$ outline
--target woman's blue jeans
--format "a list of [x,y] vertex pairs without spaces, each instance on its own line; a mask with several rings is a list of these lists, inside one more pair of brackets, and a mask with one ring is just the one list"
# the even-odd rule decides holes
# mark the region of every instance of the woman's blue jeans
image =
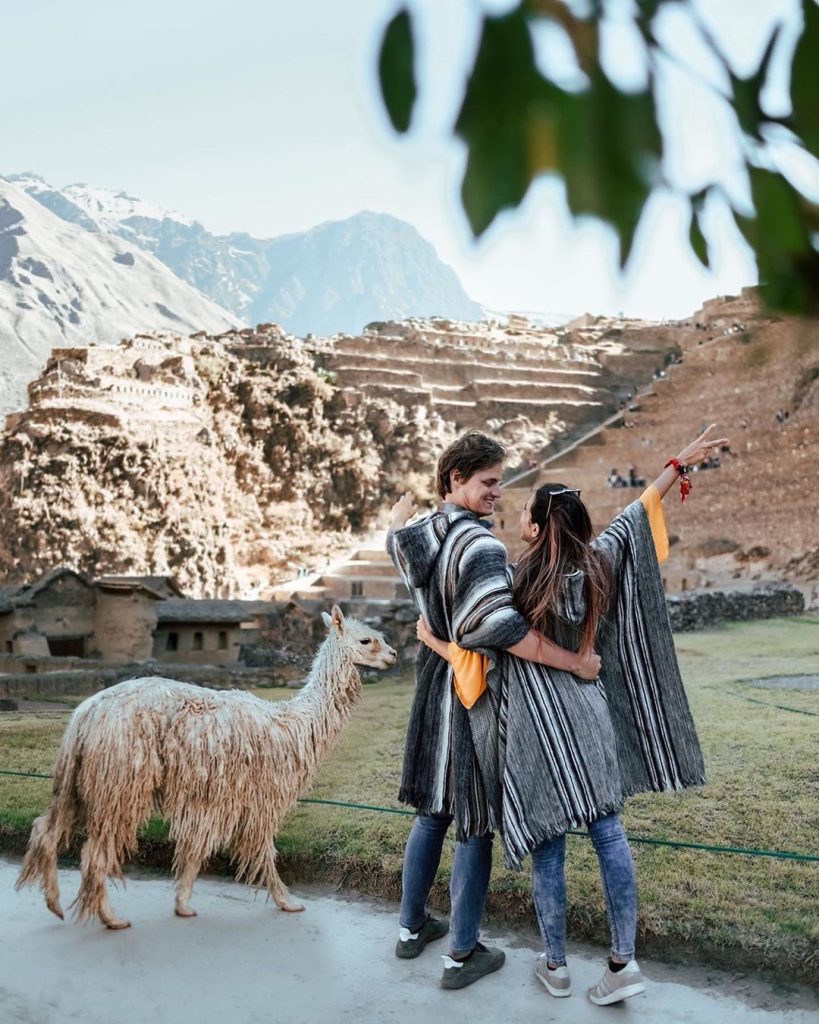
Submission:
[[[632,856],[626,835],[618,816],[612,814],[589,824],[588,828],[599,862],[612,940],[612,958],[626,961],[634,958],[637,916],[636,878]],[[533,895],[538,922],[549,963],[563,965],[566,959],[566,890],[564,869],[565,851],[565,834],[539,845],[532,853],[532,875]]]
[[[469,954],[478,942],[480,921],[483,915],[491,869],[493,834],[471,837],[465,842],[456,842],[450,885],[451,909],[450,932],[450,952],[455,956]],[[405,850],[402,879],[403,883],[400,924],[413,932],[419,931],[427,916],[426,901],[438,868],[444,839],[453,817],[448,815],[418,815],[415,820]]]

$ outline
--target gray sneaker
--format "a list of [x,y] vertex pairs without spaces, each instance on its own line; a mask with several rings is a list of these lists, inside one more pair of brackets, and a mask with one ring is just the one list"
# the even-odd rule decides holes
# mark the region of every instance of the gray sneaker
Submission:
[[546,954],[540,954],[537,959],[535,970],[535,975],[551,995],[558,998],[571,996],[571,981],[568,968],[565,964],[552,969],[548,965],[548,958]]
[[499,949],[485,946],[478,942],[469,958],[462,962],[452,960],[449,956],[444,956],[444,969],[440,984],[444,989],[460,989],[470,985],[484,976],[500,969],[505,961],[505,953]]
[[427,915],[426,920],[417,933],[411,933],[402,927],[395,951],[396,957],[404,959],[410,959],[418,957],[428,943],[442,938],[449,930],[449,922],[447,918],[440,919]]
[[637,964],[636,960],[632,959],[619,971],[614,973],[608,966],[600,982],[588,989],[588,996],[595,1005],[607,1005],[618,1002],[645,991],[644,979]]

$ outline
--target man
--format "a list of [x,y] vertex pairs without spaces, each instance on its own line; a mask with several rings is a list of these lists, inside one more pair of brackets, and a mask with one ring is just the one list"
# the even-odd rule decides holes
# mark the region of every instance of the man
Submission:
[[[450,954],[444,958],[443,988],[463,988],[504,965],[505,953],[477,941],[491,869],[493,832],[499,817],[488,804],[474,748],[466,707],[453,695],[452,674],[447,662],[422,644],[416,667],[417,688],[409,722],[399,799],[419,810],[405,850],[398,958],[412,958],[449,930],[448,922],[428,915],[425,904],[439,864],[443,840],[454,818],[457,838],[450,888],[452,911]],[[592,679],[599,673],[600,661],[595,653],[585,658],[563,649],[533,631],[516,610],[506,573],[506,549],[492,534],[489,518],[500,496],[505,447],[488,436],[472,431],[455,440],[438,459],[436,488],[443,502],[439,510],[407,527],[405,523],[416,507],[407,493],[394,506],[387,543],[389,553],[402,574],[420,610],[434,632],[465,649],[480,651],[491,658],[493,651],[502,650]]]

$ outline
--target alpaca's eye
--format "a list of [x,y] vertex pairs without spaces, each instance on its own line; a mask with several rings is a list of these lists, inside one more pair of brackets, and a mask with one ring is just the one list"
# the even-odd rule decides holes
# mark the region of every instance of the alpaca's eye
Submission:
[[371,639],[369,638],[365,638],[360,641],[362,645],[367,645],[371,643]]

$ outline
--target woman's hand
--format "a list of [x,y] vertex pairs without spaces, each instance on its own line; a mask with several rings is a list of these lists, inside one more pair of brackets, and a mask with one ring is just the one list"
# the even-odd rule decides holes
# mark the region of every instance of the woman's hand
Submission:
[[420,616],[417,621],[416,626],[416,635],[418,640],[430,647],[432,647],[431,641],[436,639],[424,617]]
[[393,530],[401,529],[418,509],[410,491],[403,493],[391,509],[391,518],[389,526]]
[[576,665],[571,672],[578,677],[587,681],[593,681],[597,679],[600,674],[602,663],[600,656],[595,651],[591,651],[585,654],[578,653]]
[[423,616],[420,616],[416,624],[416,635],[419,640],[446,661],[450,661],[449,646],[447,642],[443,640],[433,633]]
[[719,448],[729,443],[727,438],[712,439],[711,436],[717,424],[711,424],[705,431],[678,454],[677,459],[684,466],[698,464],[708,457],[715,448]]
[[[708,457],[715,448],[719,448],[729,443],[727,438],[712,439],[712,434],[716,425],[712,423],[703,433],[687,446],[680,451],[676,458],[684,470],[688,465],[697,465]],[[668,464],[653,483],[661,498],[664,498],[678,478],[678,471],[673,464]]]

